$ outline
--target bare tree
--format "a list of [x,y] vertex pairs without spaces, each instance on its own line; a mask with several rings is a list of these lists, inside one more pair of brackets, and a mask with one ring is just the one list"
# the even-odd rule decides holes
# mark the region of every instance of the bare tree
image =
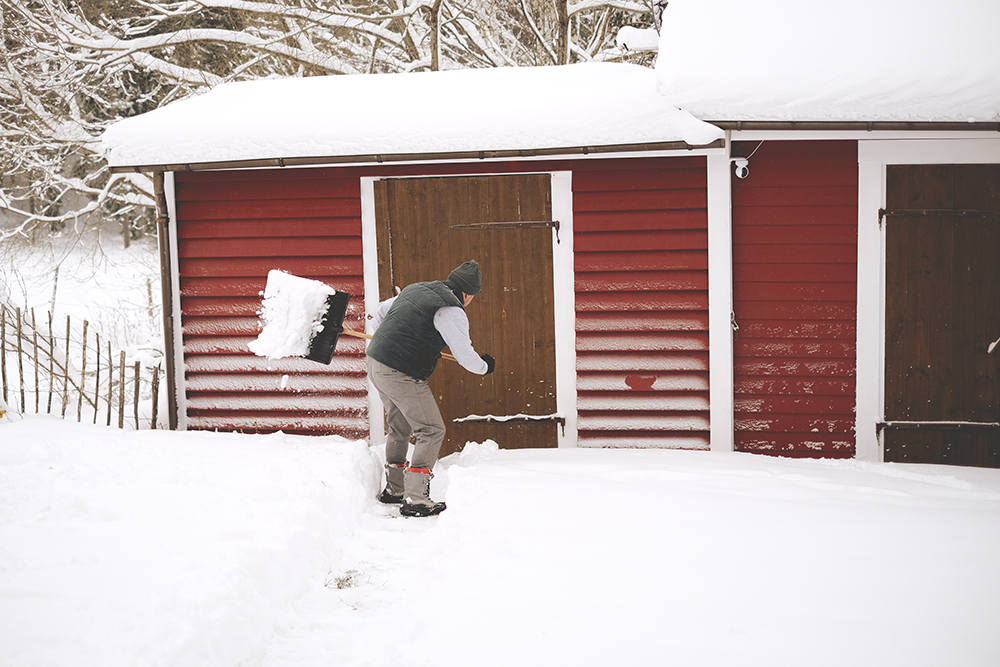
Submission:
[[648,54],[623,53],[614,44],[615,31],[624,24],[653,25],[647,1],[617,0],[273,0],[0,0],[0,158],[7,167],[0,181],[0,212],[7,212],[0,237],[61,231],[70,220],[120,221],[127,237],[151,231],[152,183],[142,174],[110,174],[101,156],[100,134],[114,120],[135,115],[228,81],[277,76],[287,77],[567,63],[576,61],[626,59],[650,65]]

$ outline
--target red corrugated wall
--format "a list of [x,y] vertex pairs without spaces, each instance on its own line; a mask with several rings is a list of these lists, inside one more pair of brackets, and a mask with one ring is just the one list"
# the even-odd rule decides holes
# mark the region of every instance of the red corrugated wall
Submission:
[[[363,300],[359,177],[425,174],[573,171],[580,445],[591,446],[708,448],[708,357],[706,159],[679,157],[650,159],[400,166],[178,173],[176,179],[183,333],[189,429],[337,433],[351,437],[367,437],[368,423],[363,347],[357,339],[341,339],[331,368],[303,360],[268,361],[251,355],[246,344],[260,333],[257,310],[268,269],[280,268],[301,276],[318,279],[352,295],[347,324],[361,330]],[[289,374],[289,387],[281,389],[282,375]]]
[[740,333],[734,349],[736,449],[742,451],[799,456],[849,457],[855,453],[854,425],[856,354],[857,234],[858,186],[857,142],[851,141],[774,141],[735,143],[733,155],[752,155],[747,179],[733,178],[734,309]]
[[602,447],[668,447],[707,449],[709,445],[708,356],[708,282],[706,160],[700,157],[634,161],[607,166],[599,171],[576,171],[573,177],[574,205],[579,445]]
[[[246,345],[261,332],[257,312],[269,269],[281,269],[298,276],[320,280],[353,296],[345,325],[361,330],[363,306],[360,181],[333,169],[177,173],[176,188],[180,287],[189,428],[265,432],[279,429],[289,433],[340,434],[349,437],[365,437],[368,431],[367,396],[363,348],[358,339],[344,337],[338,344],[338,353],[330,367],[302,359],[267,360],[252,355]],[[287,386],[282,387],[282,377],[288,374]]]

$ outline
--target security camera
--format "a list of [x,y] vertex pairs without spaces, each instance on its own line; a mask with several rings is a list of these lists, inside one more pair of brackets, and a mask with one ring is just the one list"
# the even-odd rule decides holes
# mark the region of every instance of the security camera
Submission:
[[748,175],[749,171],[748,160],[745,158],[735,158],[733,159],[735,174],[739,179],[745,179]]

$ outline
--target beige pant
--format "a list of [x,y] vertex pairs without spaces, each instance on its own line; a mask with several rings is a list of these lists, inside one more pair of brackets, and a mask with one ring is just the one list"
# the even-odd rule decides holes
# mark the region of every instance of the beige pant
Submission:
[[369,378],[381,397],[386,414],[388,431],[386,445],[386,459],[388,463],[401,464],[406,462],[410,435],[416,435],[415,447],[410,462],[411,467],[432,469],[437,459],[446,431],[445,425],[433,394],[425,380],[419,380],[385,365],[366,356]]

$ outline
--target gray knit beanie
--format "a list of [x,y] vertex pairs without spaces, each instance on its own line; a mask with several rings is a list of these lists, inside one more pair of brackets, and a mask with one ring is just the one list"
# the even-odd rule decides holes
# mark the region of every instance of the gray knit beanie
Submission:
[[481,290],[481,273],[479,265],[476,260],[470,260],[465,262],[451,272],[446,282],[459,289],[466,294],[473,295],[478,294]]

